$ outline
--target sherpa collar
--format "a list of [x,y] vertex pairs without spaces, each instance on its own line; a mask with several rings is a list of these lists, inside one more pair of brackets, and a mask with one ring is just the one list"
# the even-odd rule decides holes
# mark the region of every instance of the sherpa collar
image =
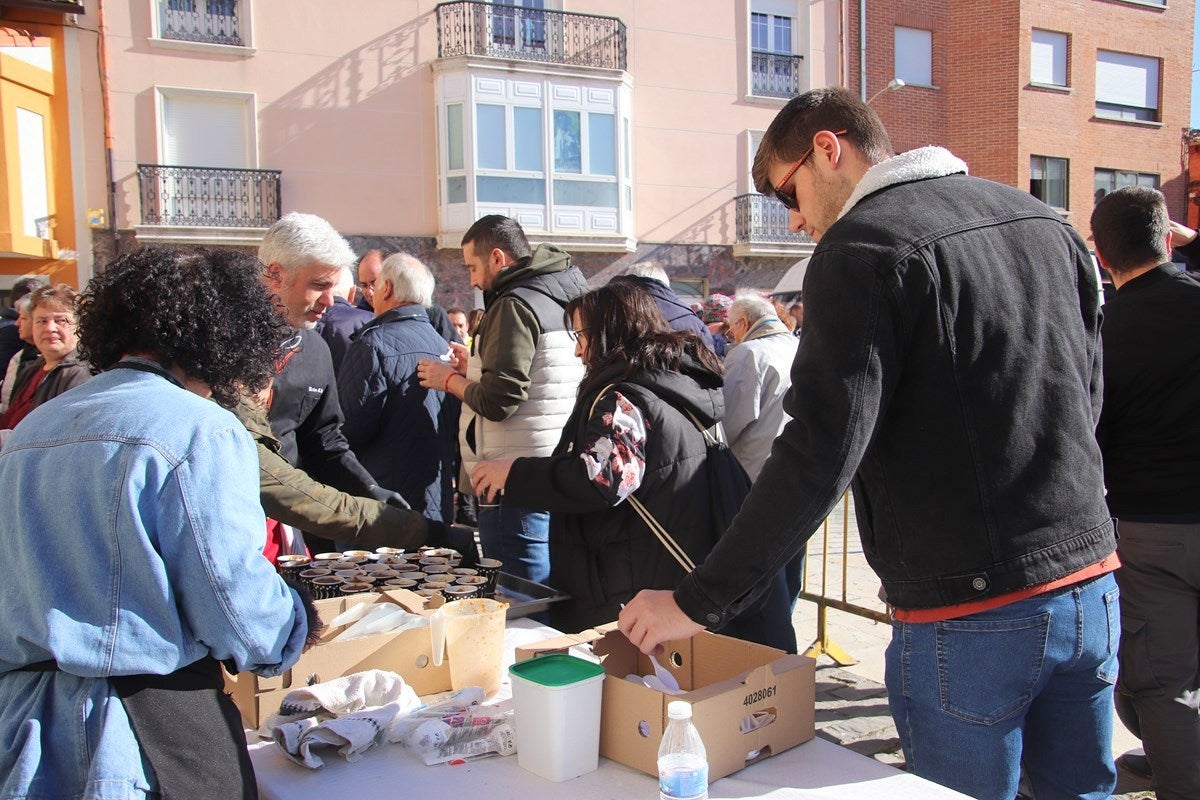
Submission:
[[839,214],[839,219],[846,214],[865,196],[892,185],[918,180],[968,172],[967,164],[944,148],[933,146],[926,146],[907,151],[874,165],[864,174]]

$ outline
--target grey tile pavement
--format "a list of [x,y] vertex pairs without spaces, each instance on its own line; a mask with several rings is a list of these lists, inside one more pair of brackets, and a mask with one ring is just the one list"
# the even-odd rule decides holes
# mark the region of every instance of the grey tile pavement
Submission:
[[[818,658],[816,680],[816,721],[818,735],[883,762],[899,765],[904,761],[896,731],[888,711],[886,689],[883,684],[884,652],[891,635],[890,625],[831,608],[827,613],[827,639],[857,660],[853,665],[838,665],[826,654]],[[863,557],[852,506],[847,510],[840,503],[831,514],[826,530],[817,532],[810,541],[805,591],[881,612],[886,607],[877,597],[879,583]],[[817,639],[817,603],[801,599],[792,617],[801,649]],[[1119,800],[1138,800],[1154,796],[1145,782],[1121,772],[1115,797]],[[1138,748],[1139,742],[1117,722],[1113,744],[1114,756]]]

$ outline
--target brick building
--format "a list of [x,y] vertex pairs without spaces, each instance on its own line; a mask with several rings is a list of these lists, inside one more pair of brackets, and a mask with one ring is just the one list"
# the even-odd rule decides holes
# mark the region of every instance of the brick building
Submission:
[[[1088,220],[1097,194],[1135,183],[1156,186],[1164,192],[1173,218],[1184,219],[1187,196],[1184,135],[1190,120],[1191,55],[1195,4],[1186,0],[998,0],[988,3],[922,0],[858,0],[849,4],[847,85],[870,99],[887,125],[897,152],[928,144],[944,145],[968,162],[973,174],[1027,189],[1061,211],[1085,237],[1090,235]],[[897,76],[908,85],[875,95]],[[865,42],[860,36],[865,6]]]

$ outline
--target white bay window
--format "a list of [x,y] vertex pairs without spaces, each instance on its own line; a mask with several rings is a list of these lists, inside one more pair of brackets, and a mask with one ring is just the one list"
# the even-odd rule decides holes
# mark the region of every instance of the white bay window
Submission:
[[482,69],[465,73],[439,75],[436,85],[438,112],[439,193],[441,216],[439,243],[443,246],[457,246],[457,237],[478,217],[497,212],[517,219],[534,240],[558,242],[581,250],[628,250],[632,245],[632,183],[629,127],[630,91],[625,80],[574,79],[564,76],[527,73],[513,76]]

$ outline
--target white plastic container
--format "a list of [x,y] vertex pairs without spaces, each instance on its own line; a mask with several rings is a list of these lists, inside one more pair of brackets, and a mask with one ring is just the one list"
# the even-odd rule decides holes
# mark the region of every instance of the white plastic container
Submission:
[[516,663],[510,669],[515,716],[518,762],[521,767],[551,781],[566,781],[595,770],[598,766],[602,686],[605,674],[601,665],[571,655],[553,654]]

